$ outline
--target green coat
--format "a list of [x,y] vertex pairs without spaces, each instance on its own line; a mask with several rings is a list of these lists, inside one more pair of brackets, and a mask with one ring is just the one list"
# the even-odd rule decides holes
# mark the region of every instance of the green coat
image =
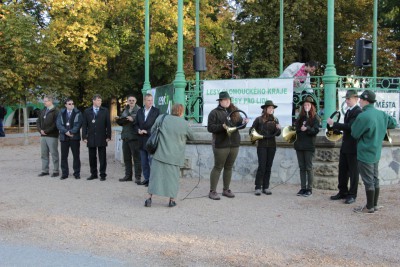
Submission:
[[[187,121],[182,118],[175,116],[167,115],[164,120],[161,127],[161,131],[159,143],[156,151],[153,158],[159,161],[167,164],[180,166],[184,166],[185,153],[186,139],[193,139],[193,134],[189,126]],[[162,115],[160,115],[152,127],[152,135],[156,128],[160,123]]]
[[[134,126],[136,122],[136,117],[137,113],[140,108],[137,104],[135,106],[131,112],[129,112],[129,105],[127,105],[127,106],[121,115],[119,119],[116,121],[118,125],[122,126],[121,139],[125,141],[136,140],[138,140],[138,132],[135,128]],[[126,120],[126,116],[127,117],[130,116],[133,118],[133,122]]]
[[363,107],[363,112],[357,116],[351,127],[351,134],[357,141],[357,159],[360,161],[371,164],[378,162],[381,156],[382,143],[386,133],[386,129],[392,129],[396,127],[397,123],[395,119],[384,112],[376,109],[372,103]]

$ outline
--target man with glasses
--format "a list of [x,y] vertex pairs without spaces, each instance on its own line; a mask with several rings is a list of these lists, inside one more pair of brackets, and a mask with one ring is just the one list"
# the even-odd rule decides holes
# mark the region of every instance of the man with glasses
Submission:
[[127,97],[127,102],[128,104],[122,113],[120,117],[117,117],[116,121],[118,125],[122,126],[121,138],[123,141],[122,147],[123,151],[123,155],[125,166],[125,176],[121,179],[118,180],[121,182],[132,181],[133,172],[132,171],[132,158],[134,163],[135,175],[135,181],[137,184],[141,182],[141,168],[140,151],[138,137],[138,131],[135,131],[134,125],[136,121],[136,117],[137,113],[140,108],[137,104],[136,106],[137,98],[131,95]]
[[102,102],[102,99],[100,95],[97,94],[92,97],[93,106],[88,108],[84,112],[83,116],[82,133],[82,139],[87,145],[89,152],[89,160],[91,176],[86,179],[89,180],[98,179],[97,160],[97,153],[99,157],[100,169],[99,168],[100,175],[100,181],[105,181],[107,176],[106,171],[107,164],[106,159],[106,148],[108,143],[111,139],[111,126],[110,117],[108,109],[101,106]]
[[42,172],[38,175],[39,177],[49,175],[49,153],[51,154],[53,163],[53,172],[51,177],[55,177],[59,176],[59,165],[58,142],[58,130],[56,124],[57,117],[59,112],[58,111],[53,104],[53,100],[52,96],[44,96],[43,100],[45,108],[41,111],[37,120],[37,128],[41,136],[41,150],[42,168]]
[[74,106],[73,100],[68,98],[64,101],[65,106],[58,115],[57,120],[57,127],[59,131],[59,137],[61,145],[61,172],[62,170],[61,180],[68,178],[69,174],[68,158],[69,150],[70,148],[73,156],[73,168],[74,172],[73,174],[76,179],[80,179],[80,171],[81,167],[80,154],[80,139],[81,141],[80,129],[82,125],[82,115],[80,111]]

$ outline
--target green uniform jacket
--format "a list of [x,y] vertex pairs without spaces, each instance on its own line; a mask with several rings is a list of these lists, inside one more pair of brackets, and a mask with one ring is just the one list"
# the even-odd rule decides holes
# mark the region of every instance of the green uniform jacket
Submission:
[[351,127],[351,134],[357,141],[357,159],[363,162],[372,164],[378,162],[381,156],[382,143],[386,133],[386,129],[391,129],[395,128],[397,124],[395,119],[384,112],[376,109],[372,103],[363,107],[363,112],[357,116]]
[[[186,139],[194,139],[193,134],[191,130],[187,121],[182,118],[175,116],[171,115],[167,115],[162,123],[160,130],[160,137],[157,149],[153,157],[155,159],[161,162],[172,165],[180,166],[184,166],[185,153]],[[157,119],[152,127],[151,133],[153,134],[155,130],[160,123],[163,115],[160,115]]]

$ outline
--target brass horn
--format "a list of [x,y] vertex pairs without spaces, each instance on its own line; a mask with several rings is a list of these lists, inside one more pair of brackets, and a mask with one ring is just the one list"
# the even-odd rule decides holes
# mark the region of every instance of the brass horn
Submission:
[[289,143],[294,143],[296,141],[297,137],[296,131],[294,127],[292,126],[287,126],[283,128],[282,132],[282,136],[285,141]]
[[391,145],[392,143],[392,139],[390,135],[389,130],[387,130],[385,136],[384,137],[384,141],[389,142]]
[[238,129],[236,128],[238,127],[227,127],[225,128],[228,135],[229,136]]
[[[325,135],[328,140],[332,142],[336,142],[340,140],[342,138],[343,134],[340,130],[333,129],[328,123],[326,128]],[[337,118],[336,122],[338,122],[340,119],[340,115],[341,117],[340,111],[334,111],[330,117],[332,120],[337,114]]]
[[251,130],[250,137],[251,142],[255,143],[258,140],[264,139],[263,138],[262,134],[261,136],[254,128]]

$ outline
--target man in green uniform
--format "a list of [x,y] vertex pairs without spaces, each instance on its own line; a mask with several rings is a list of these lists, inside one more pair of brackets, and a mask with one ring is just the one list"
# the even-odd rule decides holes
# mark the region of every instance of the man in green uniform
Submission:
[[375,93],[369,90],[365,90],[360,96],[359,102],[363,111],[355,120],[351,127],[351,134],[357,141],[357,156],[359,172],[365,186],[367,200],[367,204],[354,209],[354,212],[361,213],[374,213],[378,208],[378,201],[380,188],[379,185],[378,171],[379,161],[381,156],[382,144],[387,129],[392,129],[396,127],[397,123],[395,119],[384,112],[376,109],[373,104],[376,102],[376,97]]

